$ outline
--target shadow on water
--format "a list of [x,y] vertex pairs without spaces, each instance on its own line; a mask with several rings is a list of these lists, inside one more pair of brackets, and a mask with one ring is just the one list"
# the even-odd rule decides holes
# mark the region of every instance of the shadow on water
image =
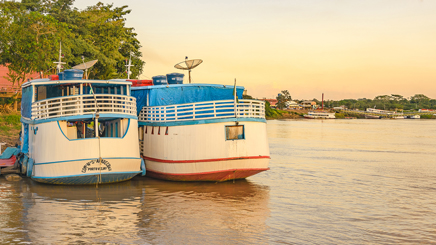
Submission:
[[244,180],[215,183],[196,182],[192,183],[162,181],[144,177],[136,177],[130,181],[113,184],[94,186],[58,186],[42,184],[26,179],[15,182],[7,182],[0,176],[0,210],[4,215],[0,219],[0,232],[6,235],[0,237],[0,243],[32,242],[36,244],[59,243],[75,244],[86,243],[100,244],[111,243],[133,244],[156,243],[203,243],[212,239],[217,242],[234,241],[252,242],[266,230],[265,222],[269,215],[269,188]]

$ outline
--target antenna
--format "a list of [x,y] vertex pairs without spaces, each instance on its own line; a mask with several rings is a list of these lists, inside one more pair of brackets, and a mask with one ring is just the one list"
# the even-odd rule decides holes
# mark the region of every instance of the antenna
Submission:
[[82,60],[83,64],[80,64],[73,67],[71,68],[74,69],[85,70],[85,79],[88,79],[88,75],[87,73],[88,69],[92,67],[98,60],[94,60],[86,62],[84,62],[84,56],[82,56]]
[[[130,67],[134,65],[131,64],[131,54],[130,52],[130,56],[128,64],[124,65],[127,67],[127,72],[126,70],[128,77],[128,79],[130,79],[130,75],[133,73],[130,71]],[[126,62],[127,64],[127,59]]]
[[57,73],[61,73],[60,72],[62,68],[62,64],[66,64],[65,62],[61,62],[62,56],[61,42],[60,41],[59,56],[59,61],[57,62],[52,62],[58,65],[56,65]]
[[178,63],[174,66],[175,68],[183,70],[188,70],[189,72],[189,83],[191,83],[191,70],[199,65],[204,61],[200,59],[198,59],[188,60],[188,57],[186,55],[185,60],[185,61]]

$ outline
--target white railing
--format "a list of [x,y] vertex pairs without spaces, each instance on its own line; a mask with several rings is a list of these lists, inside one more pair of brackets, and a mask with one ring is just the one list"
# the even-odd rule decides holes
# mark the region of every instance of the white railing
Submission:
[[211,101],[183,104],[161,106],[143,107],[139,115],[139,121],[147,122],[160,121],[170,122],[173,121],[181,121],[196,120],[213,119],[239,117],[248,118],[265,118],[265,103],[262,101],[244,99],[235,104],[233,100],[229,100]]
[[93,114],[98,110],[99,113],[110,113],[134,115],[136,116],[136,100],[134,97],[122,95],[102,94],[97,94],[94,99],[94,95],[81,95],[61,97],[51,99],[47,99],[35,102],[32,105],[32,120],[53,118],[65,116],[71,116]]

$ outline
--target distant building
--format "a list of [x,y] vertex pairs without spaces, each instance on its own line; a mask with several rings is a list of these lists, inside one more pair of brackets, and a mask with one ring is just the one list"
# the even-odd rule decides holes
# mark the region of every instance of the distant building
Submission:
[[311,101],[308,100],[304,101],[303,101],[301,105],[304,109],[311,109],[316,108],[316,104],[317,105],[315,101]]
[[332,108],[335,110],[342,110],[346,109],[345,105],[340,105],[342,106],[334,107]]
[[269,102],[271,107],[274,108],[275,108],[278,101],[276,100],[278,99],[260,99],[263,101],[268,101]]
[[419,109],[419,112],[432,112],[436,111],[436,110],[432,109]]
[[302,108],[297,102],[293,101],[287,101],[286,103],[286,107],[290,109],[300,109]]
[[[17,84],[13,84],[6,78],[9,71],[8,67],[6,66],[0,66],[0,93],[16,93],[20,91],[21,91],[21,87]],[[39,74],[37,73],[33,73],[28,76],[28,79],[32,79],[39,78]]]
[[401,112],[394,111],[384,110],[372,108],[367,108],[366,111],[370,113],[383,114],[389,115],[398,114],[403,114],[402,110]]

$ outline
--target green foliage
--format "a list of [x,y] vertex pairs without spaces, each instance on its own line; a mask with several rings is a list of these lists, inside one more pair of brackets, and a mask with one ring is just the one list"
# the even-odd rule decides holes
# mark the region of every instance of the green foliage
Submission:
[[20,117],[21,119],[20,115],[15,114],[12,114],[4,116],[4,121],[9,124],[16,125],[20,125]]
[[346,99],[338,101],[326,101],[325,104],[326,106],[331,108],[336,107],[343,105],[350,109],[355,109],[364,110],[367,108],[374,108],[388,110],[396,110],[415,111],[419,109],[436,109],[436,100],[421,94],[417,94],[413,96],[409,99],[403,97],[402,95],[393,94],[391,95],[384,95],[376,96],[373,100],[364,98],[356,100],[354,99]]
[[[286,114],[290,114],[290,112],[282,110],[276,109],[271,108],[270,103],[267,101],[265,101],[265,113],[266,119],[278,119],[283,118],[283,115]],[[297,113],[291,113],[297,115],[299,114]]]
[[127,78],[125,62],[132,55],[131,77],[138,77],[141,73],[144,62],[140,59],[142,55],[139,50],[141,46],[133,29],[125,27],[125,16],[130,13],[126,6],[118,7],[113,7],[113,4],[104,4],[100,2],[82,11],[72,7],[74,0],[23,0],[22,2],[6,1],[0,2],[0,51],[0,64],[8,65],[11,71],[8,75],[11,82],[21,84],[31,72],[42,72],[55,71],[53,61],[58,60],[59,44],[62,40],[62,47],[65,57],[63,61],[67,63],[64,68],[70,68],[75,65],[82,63],[82,55],[86,61],[97,59],[100,61],[90,70],[90,79]]
[[429,114],[425,115],[421,115],[420,118],[423,119],[435,119],[436,117],[436,116],[432,115],[427,115]]
[[339,119],[344,119],[345,117],[344,113],[335,113],[335,117]]
[[75,9],[71,15],[70,22],[75,38],[71,40],[66,40],[66,58],[67,66],[71,66],[82,63],[81,57],[84,56],[89,60],[98,59],[99,61],[92,69],[89,77],[97,79],[127,78],[125,63],[131,56],[132,58],[131,77],[138,77],[141,73],[144,62],[139,58],[143,55],[139,50],[141,46],[137,38],[133,28],[129,28],[125,27],[125,17],[131,10],[126,10],[127,6],[117,7],[114,8],[112,4],[108,5],[99,2],[94,6],[90,6],[85,10],[80,12]]
[[254,99],[252,96],[248,95],[243,95],[243,99]]
[[12,114],[0,114],[0,136],[3,135],[9,135],[12,133],[14,133],[15,132],[10,130],[12,129],[19,130],[21,129],[21,125],[20,118],[21,118],[20,114],[14,113]]
[[9,69],[8,78],[12,83],[21,85],[25,80],[27,75],[36,71],[40,72],[48,70],[56,56],[56,47],[60,40],[69,36],[69,30],[66,24],[58,21],[51,15],[46,15],[42,13],[33,11],[27,11],[26,9],[14,2],[1,2],[0,5],[3,15],[3,19],[4,29],[2,30],[3,38],[1,46],[2,51],[1,55],[1,59],[2,64],[8,64]]

